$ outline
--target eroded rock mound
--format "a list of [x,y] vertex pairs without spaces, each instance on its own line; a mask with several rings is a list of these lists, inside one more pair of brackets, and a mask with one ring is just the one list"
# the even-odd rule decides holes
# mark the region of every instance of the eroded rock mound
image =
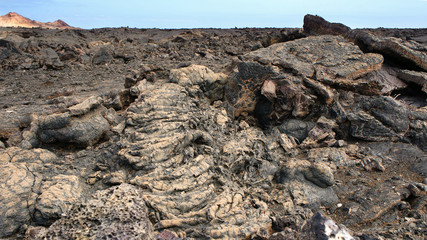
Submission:
[[156,222],[154,226],[156,230],[165,229],[173,229],[182,235],[198,238],[210,237],[215,238],[238,238],[247,237],[252,233],[268,228],[270,223],[268,207],[265,203],[245,192],[244,188],[231,180],[235,178],[223,167],[225,163],[218,162],[219,152],[219,146],[212,135],[218,135],[221,139],[225,125],[221,131],[221,124],[226,124],[228,118],[224,110],[210,109],[209,100],[205,97],[198,84],[205,86],[210,83],[208,78],[198,79],[196,83],[191,84],[186,81],[178,81],[189,89],[174,83],[147,83],[136,102],[128,108],[127,122],[123,142],[124,148],[120,153],[137,171],[129,182],[148,190],[143,193],[143,198],[149,207],[151,219]]
[[[347,89],[357,89],[363,92],[365,91],[357,85],[369,84],[364,93],[379,93],[382,88],[379,82],[365,80],[363,76],[370,72],[381,68],[383,61],[383,56],[376,54],[364,54],[356,45],[349,43],[342,37],[326,35],[315,37],[310,37],[289,42],[276,44],[269,47],[246,54],[243,61],[238,66],[238,73],[231,77],[227,87],[226,98],[230,105],[230,110],[234,116],[238,116],[245,112],[258,114],[271,119],[281,121],[289,117],[302,118],[319,114],[317,111],[321,111],[322,107],[332,103],[336,92],[331,87]],[[263,103],[259,93],[260,89],[262,95],[269,99]]]
[[30,141],[35,142],[39,139],[41,143],[68,143],[75,144],[79,146],[91,146],[98,142],[109,129],[110,131],[110,124],[105,118],[106,108],[101,105],[102,101],[101,97],[91,97],[81,103],[66,109],[67,112],[37,117],[32,123],[31,129],[30,131],[35,133],[37,139],[31,139]]

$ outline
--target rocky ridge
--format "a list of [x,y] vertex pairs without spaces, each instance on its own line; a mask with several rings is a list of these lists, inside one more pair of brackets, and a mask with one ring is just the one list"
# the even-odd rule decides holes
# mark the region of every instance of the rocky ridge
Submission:
[[[427,189],[427,117],[424,87],[425,42],[386,36],[379,30],[353,30],[341,24],[331,24],[319,17],[307,15],[304,20],[304,29],[176,30],[101,29],[97,30],[3,30],[0,45],[4,88],[0,100],[3,107],[0,117],[4,122],[0,129],[0,170],[5,177],[0,179],[1,228],[0,237],[36,239],[103,238],[131,239],[137,236],[152,239],[423,239],[426,235]],[[45,87],[34,91],[28,91],[37,84]]]

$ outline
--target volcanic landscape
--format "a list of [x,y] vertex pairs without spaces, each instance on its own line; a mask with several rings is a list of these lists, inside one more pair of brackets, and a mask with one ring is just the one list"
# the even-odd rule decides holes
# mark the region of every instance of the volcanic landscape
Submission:
[[71,27],[61,20],[46,24],[27,19],[14,12],[0,17],[0,82],[0,239],[152,239],[167,240],[190,239],[361,239],[427,239],[427,29],[351,29],[343,24],[329,22],[319,16],[305,15],[303,28],[164,29],[107,28],[87,30]]

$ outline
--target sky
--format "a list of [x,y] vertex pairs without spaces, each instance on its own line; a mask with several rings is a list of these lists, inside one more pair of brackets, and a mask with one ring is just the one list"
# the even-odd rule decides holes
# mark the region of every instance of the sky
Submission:
[[289,27],[302,27],[304,15],[308,14],[319,15],[329,21],[342,23],[352,28],[375,28],[379,27],[392,28],[427,28],[427,0],[356,0],[350,1],[336,0],[218,0],[0,0],[0,15],[15,12],[31,19],[44,22],[53,21],[60,19],[72,26],[89,29],[107,27],[166,28],[211,28],[276,27],[280,28]]

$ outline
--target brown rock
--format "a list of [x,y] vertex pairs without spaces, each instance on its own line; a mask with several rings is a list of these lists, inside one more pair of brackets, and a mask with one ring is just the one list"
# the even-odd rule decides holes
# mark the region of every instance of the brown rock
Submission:
[[304,16],[304,23],[303,28],[305,33],[312,35],[324,35],[328,34],[333,35],[344,35],[350,31],[352,29],[340,23],[331,23],[327,21],[321,17],[316,15],[316,16],[308,14]]
[[[268,105],[257,110],[257,114],[266,115],[274,119],[282,119],[288,116],[301,117],[307,116],[316,104],[332,103],[334,96],[333,90],[323,84],[324,83],[335,87],[342,82],[349,86],[353,86],[357,80],[368,73],[381,68],[383,60],[383,56],[376,54],[364,54],[356,45],[346,42],[343,37],[326,35],[300,39],[288,42],[275,44],[268,47],[251,52],[243,56],[244,61],[238,64],[237,73],[231,76],[225,91],[225,97],[229,104],[231,114],[237,116],[254,111],[260,98],[257,91],[261,90],[261,94],[267,97],[273,105],[271,110]],[[323,99],[321,103],[317,101],[318,98]],[[373,84],[367,82],[368,88]]]
[[373,34],[363,30],[354,30],[348,34],[348,38],[359,44],[364,45],[370,51],[374,52],[378,52],[397,59],[401,61],[410,63],[426,71],[427,71],[427,54],[425,50],[425,46],[421,44],[414,41],[406,41],[402,39],[393,37],[386,37],[382,38],[378,37]]
[[35,221],[43,225],[51,223],[55,220],[61,217],[61,215],[67,212],[71,207],[75,203],[82,200],[83,196],[83,186],[81,182],[77,176],[65,175],[58,175],[53,178],[51,182],[44,183],[41,187],[42,194],[37,198],[35,214],[34,215]]
[[395,190],[392,183],[385,181],[387,182],[380,183],[370,188],[360,191],[355,192],[352,196],[348,198],[353,201],[343,206],[341,210],[345,212],[344,216],[346,217],[345,223],[349,224],[360,223],[365,223],[377,219],[401,202],[401,197],[399,193]]
[[270,101],[276,98],[277,98],[276,91],[276,85],[274,81],[268,80],[266,81],[265,81],[261,89],[261,94],[268,98]]
[[275,44],[267,48],[260,49],[249,53],[244,56],[244,60],[250,60],[259,62],[263,64],[269,64],[279,66],[286,69],[290,69],[292,72],[305,77],[313,77],[319,65],[325,72],[323,72],[332,78],[340,78],[355,79],[381,67],[383,62],[383,56],[376,54],[365,54],[355,45],[346,41],[343,37],[326,35],[324,36],[314,36],[283,43]]
[[427,73],[425,72],[421,72],[406,70],[402,70],[398,73],[398,77],[403,80],[407,82],[411,82],[416,84],[420,86],[425,93],[427,93]]

